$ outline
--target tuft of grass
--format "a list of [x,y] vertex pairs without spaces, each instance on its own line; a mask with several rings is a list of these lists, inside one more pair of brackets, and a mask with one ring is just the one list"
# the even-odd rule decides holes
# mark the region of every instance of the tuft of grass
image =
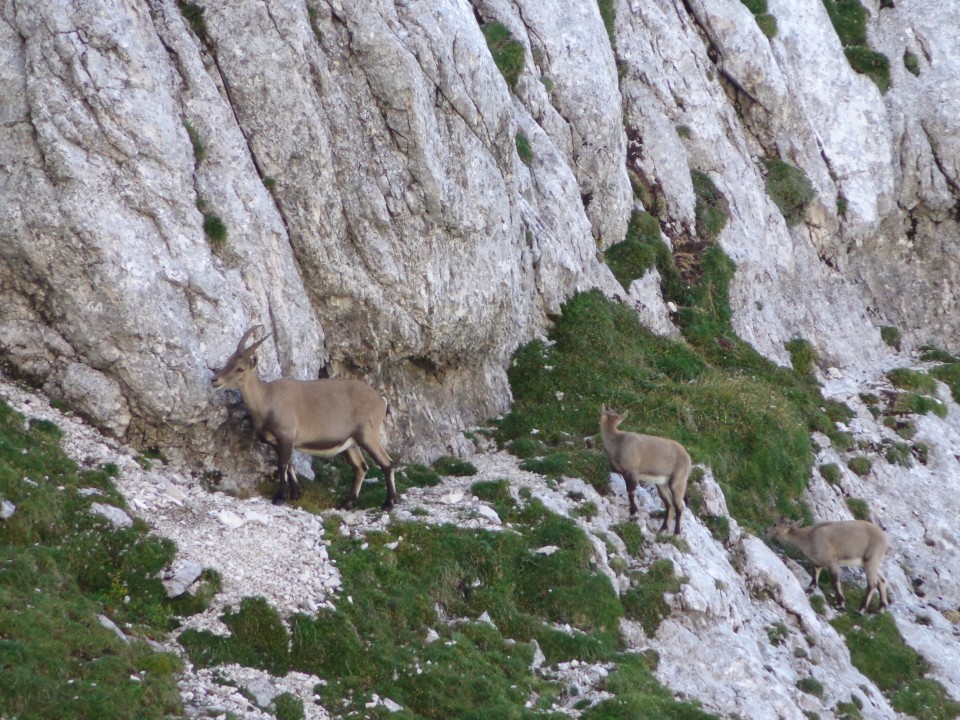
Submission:
[[789,629],[782,623],[777,623],[767,627],[767,634],[771,644],[775,646],[779,646],[784,644],[789,636]]
[[894,442],[888,448],[885,457],[888,463],[899,465],[903,467],[911,467],[913,463],[910,447],[907,443],[899,442]]
[[768,39],[776,36],[777,32],[777,27],[776,18],[768,12],[768,5],[767,0],[741,0],[744,5],[752,12],[758,25]]
[[797,681],[796,685],[798,689],[804,692],[815,696],[819,698],[823,697],[824,688],[822,683],[812,676],[808,676]]
[[713,182],[709,175],[701,171],[691,170],[691,178],[696,199],[695,212],[695,223],[697,235],[703,240],[712,242],[717,238],[725,226],[729,216],[729,203]]
[[643,533],[637,524],[632,522],[626,522],[612,526],[612,530],[617,534],[624,543],[627,551],[631,556],[638,557],[641,555],[644,543]]
[[850,65],[858,73],[865,74],[873,80],[883,94],[890,88],[889,61],[885,56],[870,49],[868,45],[866,28],[867,12],[859,0],[823,0],[824,5],[841,42]]
[[780,210],[789,227],[802,223],[807,208],[815,195],[812,184],[802,170],[778,158],[770,158],[763,160],[767,173],[765,184],[765,190]]
[[659,221],[655,216],[645,212],[633,212],[624,241],[610,247],[604,254],[605,261],[624,289],[628,290],[633,281],[643,277],[651,267],[657,267],[663,279],[675,286],[679,286],[680,282],[670,249],[662,239]]
[[534,156],[528,138],[522,133],[517,133],[515,137],[515,142],[518,155],[522,162],[526,165],[530,165]]
[[909,72],[915,76],[919,76],[920,70],[919,60],[918,56],[909,50],[905,50],[903,58],[904,67]]
[[481,29],[495,63],[511,90],[515,90],[519,77],[525,66],[525,52],[523,44],[515,39],[507,27],[499,21],[490,21],[482,25]]
[[441,475],[450,476],[471,476],[477,474],[477,469],[472,463],[452,456],[444,456],[437,459],[433,464],[433,469]]
[[274,698],[271,704],[273,713],[277,720],[304,720],[305,715],[302,701],[296,696],[290,693],[281,693]]
[[960,402],[960,361],[955,360],[933,368],[929,371],[930,375],[944,383],[950,388],[951,394],[955,402]]
[[856,72],[866,75],[875,83],[882,94],[886,93],[891,86],[889,63],[889,59],[882,53],[875,51],[868,47],[862,46],[848,47],[843,50],[851,66]]
[[917,392],[902,392],[896,394],[891,400],[888,411],[895,415],[932,413],[941,418],[947,417],[948,407],[937,399]]
[[880,331],[882,340],[890,347],[899,352],[901,351],[902,335],[898,328],[891,326],[881,326]]
[[216,55],[216,48],[209,34],[204,15],[205,9],[196,3],[183,0],[177,0],[177,5],[181,12],[200,42],[212,55]]
[[205,213],[203,215],[203,229],[209,241],[215,246],[221,246],[226,243],[227,237],[227,229],[224,223],[220,217],[213,213]]
[[915,391],[930,395],[936,395],[937,389],[937,385],[935,379],[928,374],[919,372],[908,368],[897,368],[886,373],[887,379],[896,387],[902,389]]
[[230,636],[220,636],[210,632],[191,629],[185,630],[178,638],[197,667],[208,667],[235,662],[242,665],[264,669],[274,675],[284,675],[289,668],[288,647],[290,640],[287,630],[277,611],[262,597],[249,597],[243,599],[237,611],[227,610],[221,618],[231,631]]
[[[845,638],[854,666],[878,686],[896,710],[915,717],[936,720],[946,720],[960,715],[960,703],[952,700],[941,685],[926,676],[929,667],[927,662],[904,642],[890,613],[862,616],[851,610],[830,622]],[[862,589],[845,589],[845,594],[863,593]],[[848,604],[856,608],[859,598],[848,600]]]
[[600,12],[608,37],[611,47],[615,50],[617,46],[616,42],[615,23],[615,8],[613,0],[597,0],[597,2]]
[[865,477],[871,471],[872,464],[868,458],[864,456],[857,456],[850,459],[847,464],[850,470],[860,477]]
[[[139,718],[158,720],[183,713],[176,682],[182,664],[175,656],[154,651],[144,640],[162,638],[173,623],[173,612],[157,574],[174,558],[175,545],[150,536],[144,523],[137,521],[130,528],[117,529],[88,510],[93,500],[123,506],[123,498],[111,483],[117,467],[81,471],[60,448],[61,432],[53,422],[25,419],[0,400],[0,496],[17,506],[14,515],[0,523],[0,684],[0,716],[14,718]],[[98,623],[98,615],[106,616],[122,627],[130,642],[125,643]],[[79,489],[97,487],[103,495],[83,496]]]
[[841,472],[839,466],[835,463],[827,463],[818,467],[821,475],[825,481],[832,485],[836,485],[839,483],[841,476]]
[[792,365],[795,371],[805,375],[812,374],[819,360],[818,354],[810,342],[801,338],[793,338],[784,345],[786,350],[790,353]]
[[621,598],[626,616],[640,623],[648,637],[653,637],[662,620],[671,614],[671,609],[664,597],[664,593],[674,593],[680,590],[681,580],[675,576],[673,563],[666,559],[657,559],[646,572],[633,574],[636,585],[623,594]]
[[206,146],[195,127],[188,121],[188,120],[184,120],[183,125],[187,132],[193,148],[195,163],[199,164],[205,159],[207,152]]
[[868,503],[864,500],[859,498],[847,498],[845,502],[848,508],[855,519],[870,521],[871,519],[871,515]]

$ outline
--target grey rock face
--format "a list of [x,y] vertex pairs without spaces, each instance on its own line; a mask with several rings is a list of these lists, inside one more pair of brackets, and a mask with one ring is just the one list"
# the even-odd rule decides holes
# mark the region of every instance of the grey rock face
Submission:
[[[571,293],[596,287],[637,307],[641,320],[660,333],[674,334],[652,274],[624,293],[598,253],[622,239],[633,209],[654,210],[675,250],[695,239],[693,169],[708,174],[729,203],[730,218],[717,241],[739,267],[730,290],[737,333],[777,362],[788,362],[782,343],[801,335],[839,370],[877,365],[886,352],[876,327],[897,324],[908,340],[960,349],[956,204],[960,147],[955,136],[958,9],[951,3],[900,3],[892,10],[871,7],[869,42],[890,57],[893,86],[886,94],[851,69],[820,1],[770,0],[779,34],[768,40],[742,4],[707,0],[614,3],[613,43],[594,0],[507,3],[365,2],[203,1],[203,23],[192,28],[172,0],[121,0],[116,4],[2,1],[0,11],[0,358],[120,438],[237,478],[265,471],[272,457],[255,442],[235,394],[212,392],[208,367],[222,364],[246,328],[260,324],[271,337],[260,350],[263,376],[316,377],[321,370],[366,380],[393,401],[388,446],[408,460],[464,450],[462,429],[506,411],[511,398],[504,367],[516,345],[540,334]],[[780,157],[804,171],[816,193],[802,223],[789,228],[765,189],[765,157]],[[524,68],[512,90],[491,59],[480,24],[497,20],[523,46]],[[919,75],[908,73],[900,60],[908,50],[918,58]],[[533,156],[520,160],[516,142],[526,136]]]

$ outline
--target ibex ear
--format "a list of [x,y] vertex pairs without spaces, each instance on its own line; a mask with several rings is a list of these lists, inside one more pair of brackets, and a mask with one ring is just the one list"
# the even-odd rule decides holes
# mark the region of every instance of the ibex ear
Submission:
[[250,365],[251,368],[256,367],[258,362],[258,358],[256,354],[252,354],[249,359]]

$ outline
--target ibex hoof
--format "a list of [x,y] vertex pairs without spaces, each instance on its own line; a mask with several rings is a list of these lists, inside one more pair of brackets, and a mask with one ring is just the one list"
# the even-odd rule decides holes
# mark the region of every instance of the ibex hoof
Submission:
[[285,498],[281,496],[277,496],[272,499],[272,504],[277,505],[283,505],[287,502]]
[[354,501],[350,500],[345,500],[338,505],[336,509],[343,511],[351,510],[353,507]]

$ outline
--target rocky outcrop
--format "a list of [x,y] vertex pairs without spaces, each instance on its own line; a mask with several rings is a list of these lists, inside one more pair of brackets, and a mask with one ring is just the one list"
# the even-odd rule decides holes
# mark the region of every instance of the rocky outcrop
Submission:
[[[739,267],[731,291],[737,332],[767,356],[786,363],[783,342],[799,335],[810,341],[827,363],[845,370],[886,362],[877,326],[898,325],[908,339],[958,350],[956,208],[960,149],[950,128],[956,109],[957,9],[950,3],[899,2],[890,10],[868,1],[870,43],[890,58],[892,87],[886,94],[851,69],[820,0],[770,0],[779,34],[768,40],[744,5],[716,0],[617,1],[611,36],[594,0],[453,3],[248,0],[178,5],[174,0],[123,0],[116,3],[0,2],[0,185],[0,354],[5,361],[120,439],[233,473],[258,467],[236,398],[211,392],[208,367],[222,362],[246,328],[259,323],[273,336],[263,347],[263,374],[310,378],[322,371],[365,379],[393,399],[392,445],[409,458],[462,450],[461,429],[506,410],[510,397],[504,369],[516,345],[539,334],[571,293],[594,286],[627,299],[597,253],[623,237],[631,210],[653,201],[667,237],[679,244],[695,235],[692,169],[709,175],[728,202],[730,217],[718,241]],[[802,223],[789,227],[764,189],[765,157],[779,157],[804,171],[816,193]],[[524,49],[524,68],[512,89],[493,63],[480,24],[502,22]],[[661,300],[648,281],[628,299],[659,332],[672,331]],[[532,157],[519,158],[517,136],[527,137]],[[904,69],[906,51],[917,57],[918,75]]]

